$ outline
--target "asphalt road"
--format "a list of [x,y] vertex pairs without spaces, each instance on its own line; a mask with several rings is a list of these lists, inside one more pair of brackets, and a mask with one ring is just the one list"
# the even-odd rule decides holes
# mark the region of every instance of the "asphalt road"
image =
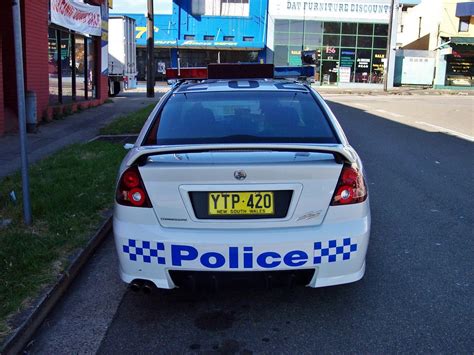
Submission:
[[338,117],[350,140],[364,160],[370,192],[372,212],[372,235],[367,258],[367,272],[362,280],[354,284],[320,289],[295,288],[291,289],[204,291],[193,294],[181,291],[158,292],[148,295],[130,292],[118,279],[116,255],[110,238],[96,254],[58,307],[44,324],[27,350],[32,353],[98,353],[105,354],[130,353],[282,353],[384,353],[409,352],[474,353],[473,262],[474,248],[472,191],[474,154],[473,147],[473,99],[466,97],[381,97],[327,96],[329,104]]

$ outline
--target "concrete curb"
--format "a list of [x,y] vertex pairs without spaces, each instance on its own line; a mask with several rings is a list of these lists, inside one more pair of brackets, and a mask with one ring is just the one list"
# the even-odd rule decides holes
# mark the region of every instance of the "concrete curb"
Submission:
[[74,259],[64,273],[39,301],[27,318],[3,344],[0,353],[5,355],[21,353],[27,345],[31,338],[51,311],[60,300],[63,295],[68,289],[72,282],[82,269],[85,264],[105,239],[112,229],[112,218],[110,215],[90,240],[82,251]]

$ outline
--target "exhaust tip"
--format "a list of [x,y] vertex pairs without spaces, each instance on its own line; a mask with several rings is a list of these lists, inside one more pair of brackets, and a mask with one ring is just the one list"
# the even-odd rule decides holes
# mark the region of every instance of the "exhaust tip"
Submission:
[[150,294],[152,291],[154,287],[154,285],[153,285],[148,282],[147,282],[143,285],[142,290],[145,294]]
[[129,285],[130,290],[132,290],[134,292],[138,292],[142,287],[141,283],[138,281],[132,281]]

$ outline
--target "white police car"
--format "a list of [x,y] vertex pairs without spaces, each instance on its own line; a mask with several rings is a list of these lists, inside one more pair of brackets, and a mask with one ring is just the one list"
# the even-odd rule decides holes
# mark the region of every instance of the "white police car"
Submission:
[[305,271],[309,276],[306,282],[310,288],[355,282],[363,277],[371,224],[368,196],[361,162],[356,152],[349,144],[338,122],[320,95],[307,85],[285,80],[257,78],[261,65],[236,68],[245,75],[246,79],[235,78],[232,65],[224,68],[231,79],[219,79],[226,74],[210,74],[206,80],[184,80],[173,87],[158,103],[142,130],[137,141],[122,163],[118,180],[113,224],[122,280],[136,288],[145,285],[168,289],[176,287],[183,272],[198,274],[210,271],[222,277],[238,272],[287,271]]

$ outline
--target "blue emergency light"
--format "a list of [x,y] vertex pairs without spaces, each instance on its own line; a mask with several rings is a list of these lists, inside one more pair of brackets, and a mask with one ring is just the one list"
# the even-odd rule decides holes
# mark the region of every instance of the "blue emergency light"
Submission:
[[254,63],[246,64],[241,64],[228,63],[224,64],[209,64],[207,68],[203,67],[183,68],[166,68],[166,76],[167,80],[191,80],[222,79],[270,79],[274,78],[297,79],[304,79],[314,77],[315,73],[315,67],[310,65],[306,66],[296,66],[276,67],[272,64],[258,64]]

